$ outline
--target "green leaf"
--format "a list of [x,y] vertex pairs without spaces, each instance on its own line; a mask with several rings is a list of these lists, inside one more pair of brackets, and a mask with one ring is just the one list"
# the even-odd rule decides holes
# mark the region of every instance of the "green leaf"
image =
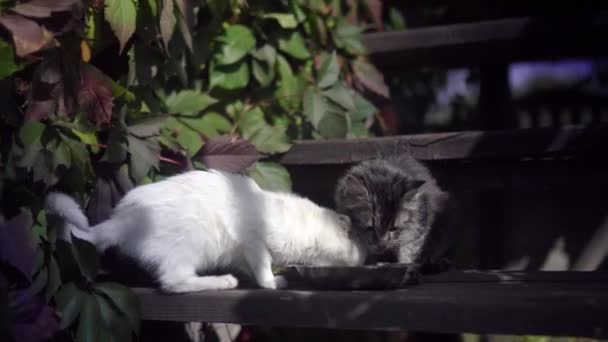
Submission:
[[20,63],[16,63],[14,59],[14,50],[12,45],[0,38],[0,80],[22,69],[23,65]]
[[271,84],[274,79],[276,75],[273,65],[269,66],[266,66],[260,62],[254,59],[252,62],[252,71],[255,78],[260,84],[261,86],[265,87]]
[[274,79],[276,75],[275,67],[276,63],[277,55],[275,48],[268,44],[265,44],[264,46],[258,49],[251,52],[251,53],[254,58],[252,61],[252,71],[254,76],[259,83],[263,86],[268,86]]
[[285,13],[267,13],[262,15],[262,18],[271,19],[273,19],[277,21],[281,27],[288,29],[296,28],[298,24],[298,22],[293,14]]
[[277,57],[277,67],[280,78],[278,82],[278,87],[274,95],[278,100],[279,105],[288,112],[292,113],[300,109],[302,94],[306,85],[306,80],[301,77],[295,76],[287,60],[283,56],[279,55]]
[[248,112],[243,114],[239,122],[240,131],[243,137],[255,146],[258,151],[265,153],[279,153],[286,152],[291,146],[289,139],[286,133],[286,127],[282,126],[277,126],[273,127],[267,124],[262,111],[258,106]]
[[203,135],[208,138],[212,138],[222,134],[230,132],[232,128],[232,123],[227,119],[223,116],[214,112],[210,112],[205,114],[199,118],[180,118],[179,121],[183,122],[187,126],[195,130]]
[[132,340],[131,332],[132,330],[126,316],[112,303],[110,299],[102,295],[95,295],[100,311],[100,315],[105,325],[109,330],[114,338],[114,341],[128,341]]
[[328,111],[325,116],[321,120],[317,129],[322,136],[326,138],[342,138],[346,137],[348,130],[348,120],[346,116],[342,113],[334,111]]
[[66,168],[70,168],[71,164],[71,153],[69,148],[66,144],[59,140],[58,146],[53,150],[53,168],[57,169],[56,168],[62,165],[66,167]]
[[148,117],[142,120],[140,120],[134,123],[127,128],[130,133],[139,138],[146,138],[158,135],[160,134],[160,129],[164,126],[167,116],[162,116],[158,117]]
[[362,37],[362,29],[361,27],[349,24],[346,20],[341,20],[338,24],[333,32],[333,38],[335,42],[338,47],[343,49],[352,54],[364,54],[366,50],[363,44]]
[[323,92],[325,96],[335,103],[339,105],[346,110],[356,110],[355,104],[353,98],[353,94],[345,87],[341,83],[337,83],[331,88]]
[[319,72],[319,79],[317,84],[321,88],[326,88],[331,86],[335,84],[338,80],[340,72],[340,69],[335,51],[334,51],[324,62]]
[[93,153],[97,153],[99,150],[99,146],[96,134],[93,130],[93,132],[83,132],[79,130],[75,129],[71,129],[72,133],[77,136],[80,140],[82,142],[87,145],[91,146],[91,149]]
[[93,244],[88,241],[84,240],[78,238],[72,234],[72,245],[73,253],[80,270],[85,277],[86,278],[91,281],[94,279],[97,274],[99,267],[100,262],[98,254],[96,248]]
[[105,162],[120,164],[126,159],[127,155],[126,139],[124,135],[120,129],[116,128],[110,130],[107,143],[106,142],[107,147],[101,160]]
[[349,112],[353,121],[358,121],[365,120],[370,117],[374,115],[378,110],[371,102],[367,101],[364,97],[357,93],[354,97],[354,103],[355,109]]
[[133,0],[105,0],[105,8],[104,13],[105,17],[120,43],[119,53],[121,54],[127,42],[135,31],[137,13],[135,4]]
[[400,12],[400,11],[393,7],[392,6],[389,10],[388,17],[389,24],[392,30],[405,30],[407,27],[405,20]]
[[271,191],[277,191],[290,192],[292,185],[291,179],[288,171],[282,166],[276,163],[270,162],[256,162],[252,167],[248,169],[248,175],[263,189]]
[[172,93],[166,98],[165,102],[169,113],[175,113],[183,115],[196,115],[208,107],[218,102],[218,101],[207,94],[194,90],[183,90],[177,93]]
[[256,43],[255,37],[251,30],[245,26],[239,25],[231,25],[226,27],[224,31],[217,39],[221,43],[220,48],[220,53],[216,57],[216,63],[219,65],[227,65],[235,63],[239,61],[251,50],[255,47]]
[[327,111],[327,107],[326,102],[323,96],[317,91],[313,88],[309,88],[306,92],[303,99],[303,113],[306,118],[310,121],[315,128],[319,128],[320,123]]
[[45,294],[47,301],[57,292],[61,285],[61,277],[59,267],[55,258],[51,255],[48,266],[49,275],[47,284]]
[[115,283],[103,282],[95,285],[96,290],[108,296],[116,306],[127,318],[132,330],[137,334],[139,333],[139,327],[141,316],[141,305],[137,297],[132,293],[128,287]]
[[76,342],[103,342],[101,330],[106,328],[99,324],[101,321],[100,310],[94,295],[86,293],[83,296],[83,300],[76,337]]
[[250,72],[248,63],[245,60],[236,64],[225,66],[216,66],[211,69],[210,74],[210,89],[217,87],[227,90],[235,90],[243,88],[248,85],[250,77]]
[[310,54],[306,46],[304,39],[298,31],[294,31],[282,34],[278,39],[278,43],[279,49],[290,55],[295,58],[300,59],[306,59],[310,58]]
[[298,23],[300,23],[306,20],[306,15],[300,6],[298,5],[297,0],[289,0],[289,7],[291,12],[292,12]]
[[19,132],[19,137],[24,146],[28,146],[33,144],[38,141],[39,141],[43,134],[46,126],[40,122],[32,121],[28,121],[24,123]]
[[60,331],[70,326],[76,319],[80,313],[83,305],[83,301],[86,294],[77,288],[74,283],[67,283],[69,284],[64,284],[54,296],[58,311],[61,313]]
[[127,136],[129,152],[131,157],[130,160],[130,167],[131,175],[136,182],[138,182],[148,174],[149,170],[153,167],[158,170],[158,166],[160,157],[160,147],[157,141],[145,140],[129,135]]

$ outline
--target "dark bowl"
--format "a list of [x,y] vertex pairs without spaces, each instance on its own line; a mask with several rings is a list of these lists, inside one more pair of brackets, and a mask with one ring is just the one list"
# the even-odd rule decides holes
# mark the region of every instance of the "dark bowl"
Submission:
[[313,266],[300,266],[296,265],[287,267],[281,273],[288,281],[288,287],[290,288],[340,290],[371,290],[394,289],[403,288],[415,284],[419,282],[418,270],[419,266],[414,264],[399,264],[391,263],[386,264],[359,266],[352,267],[342,266],[317,267]]

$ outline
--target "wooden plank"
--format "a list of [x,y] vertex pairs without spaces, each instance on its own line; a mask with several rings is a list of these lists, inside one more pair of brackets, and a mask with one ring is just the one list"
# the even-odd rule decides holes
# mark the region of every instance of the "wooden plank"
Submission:
[[489,333],[506,334],[535,334],[565,336],[608,337],[608,295],[606,278],[603,274],[594,280],[592,275],[581,281],[573,277],[568,281],[492,282],[485,281],[467,282],[431,282],[401,290],[391,291],[332,291],[250,290],[211,291],[180,295],[162,295],[151,289],[139,288],[133,289],[142,302],[144,320],[222,322],[269,326],[298,327],[317,327],[341,329],[407,329],[412,331]]
[[374,158],[403,153],[411,153],[414,157],[422,160],[493,159],[536,157],[544,157],[559,154],[563,155],[576,154],[598,153],[598,157],[606,154],[602,153],[608,146],[608,125],[586,127],[582,126],[559,129],[551,128],[541,128],[485,132],[481,131],[472,131],[369,138],[324,140],[316,141],[297,141],[289,151],[278,158],[279,162],[285,165],[315,165],[350,164]]
[[364,35],[364,43],[374,63],[382,68],[393,68],[416,67],[428,65],[455,66],[466,66],[526,60],[552,59],[570,57],[608,56],[608,48],[603,44],[597,44],[608,36],[608,24],[605,13],[586,15],[569,15],[549,17],[526,17],[491,20],[469,23],[435,26],[399,31],[368,33]]

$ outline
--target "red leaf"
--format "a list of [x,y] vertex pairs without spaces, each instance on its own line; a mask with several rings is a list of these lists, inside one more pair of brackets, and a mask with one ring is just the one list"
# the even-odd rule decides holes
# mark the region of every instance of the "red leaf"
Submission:
[[366,88],[373,92],[386,98],[390,98],[389,87],[385,84],[383,75],[375,66],[368,62],[362,59],[357,59],[352,62],[352,67],[354,71],[356,77],[359,82],[363,84]]
[[74,7],[82,5],[80,0],[33,0],[28,2],[20,3],[13,7],[12,10],[15,12],[28,17],[45,18],[51,16],[52,12],[56,12],[69,11]]
[[15,49],[16,53],[20,58],[38,51],[44,48],[53,47],[58,45],[52,33],[42,26],[33,21],[18,15],[5,15],[0,17],[0,24],[10,31],[15,45]]
[[78,95],[78,100],[81,107],[89,114],[89,118],[94,122],[99,123],[107,123],[111,120],[113,103],[111,82],[100,72],[88,65],[87,65],[82,74],[82,79]]
[[31,275],[34,265],[34,251],[32,247],[29,230],[32,222],[27,215],[21,214],[0,225],[0,264],[8,265],[16,271],[19,278],[18,283],[27,283],[31,282]]
[[221,170],[229,172],[239,172],[250,166],[262,157],[252,144],[245,140],[237,137],[224,135],[208,140],[202,148],[193,159],[201,161],[209,168]]
[[382,0],[367,0],[366,3],[369,13],[376,29],[381,31],[382,29],[383,31],[382,13],[383,7]]

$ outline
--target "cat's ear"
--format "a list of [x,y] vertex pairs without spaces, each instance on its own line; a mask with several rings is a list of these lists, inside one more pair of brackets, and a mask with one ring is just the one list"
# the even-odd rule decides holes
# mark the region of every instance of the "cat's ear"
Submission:
[[351,207],[353,203],[358,203],[361,201],[365,201],[369,195],[368,191],[363,182],[357,177],[351,174],[348,174],[339,180],[334,196],[335,202],[339,211],[346,208]]
[[408,189],[402,198],[402,202],[409,202],[416,201],[422,193],[422,186],[425,182],[426,181],[416,180],[412,180],[407,182],[407,189]]

